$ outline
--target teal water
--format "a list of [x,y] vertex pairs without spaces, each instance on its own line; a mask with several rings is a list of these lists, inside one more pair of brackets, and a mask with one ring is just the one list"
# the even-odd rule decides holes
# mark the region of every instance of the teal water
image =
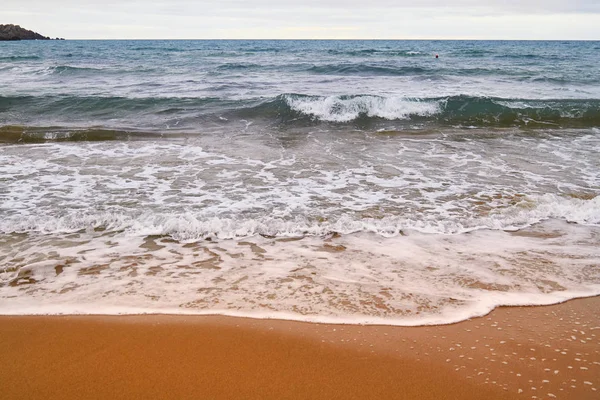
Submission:
[[3,44],[0,61],[0,125],[77,127],[102,126],[109,129],[192,133],[205,126],[231,125],[242,119],[264,126],[275,124],[283,128],[320,125],[348,126],[363,129],[427,129],[438,126],[481,127],[598,127],[600,116],[600,79],[598,73],[600,42],[419,41],[72,41],[45,43],[25,42]]

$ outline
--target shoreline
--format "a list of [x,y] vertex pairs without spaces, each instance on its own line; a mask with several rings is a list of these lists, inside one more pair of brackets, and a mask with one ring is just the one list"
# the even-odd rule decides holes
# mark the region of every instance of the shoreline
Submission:
[[[10,315],[143,314],[221,315],[306,321],[316,323],[414,326],[447,324],[485,315],[498,306],[556,304],[570,299],[600,294],[600,282],[597,270],[599,228],[552,220],[518,233],[488,230],[462,235],[411,234],[389,238],[367,233],[304,238],[300,240],[257,236],[243,240],[182,242],[163,235],[135,236],[110,232],[41,235],[7,236],[5,269],[1,272],[0,295],[5,301],[0,306],[0,314]],[[38,255],[52,254],[50,260]],[[24,254],[21,260],[13,254]]]
[[[504,304],[493,306],[490,310],[480,314],[474,314],[468,317],[444,322],[430,322],[432,318],[422,318],[423,323],[416,319],[408,319],[396,320],[383,317],[374,317],[369,320],[378,322],[359,322],[344,318],[301,315],[297,316],[284,312],[277,312],[273,314],[256,313],[255,315],[249,312],[237,312],[230,310],[217,310],[204,312],[200,311],[182,312],[182,309],[166,309],[162,312],[145,312],[143,308],[135,309],[128,309],[128,311],[121,312],[119,308],[114,308],[112,312],[87,313],[83,312],[67,312],[61,313],[57,312],[23,313],[0,313],[0,318],[7,317],[103,317],[111,318],[116,317],[176,317],[209,318],[225,318],[272,321],[315,325],[383,327],[414,328],[444,326],[453,325],[480,318],[484,318],[499,309],[508,308],[530,308],[556,306],[576,300],[600,297],[600,294],[579,294],[574,296],[559,300],[552,300],[546,303],[536,304]],[[53,308],[61,308],[63,305],[57,305]]]
[[0,350],[8,362],[0,364],[0,390],[10,398],[213,398],[319,398],[494,399],[531,398],[594,399],[600,395],[600,302],[599,296],[573,300],[550,306],[499,307],[486,316],[448,325],[405,327],[378,325],[338,325],[278,320],[216,316],[168,315],[91,316],[0,316]]

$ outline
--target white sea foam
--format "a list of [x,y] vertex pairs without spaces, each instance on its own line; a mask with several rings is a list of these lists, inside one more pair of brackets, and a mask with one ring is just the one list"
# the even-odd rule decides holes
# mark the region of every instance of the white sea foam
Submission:
[[[268,153],[262,147],[238,146],[225,142],[225,147],[189,143],[185,145],[139,142],[87,144],[49,144],[5,148],[0,155],[0,174],[4,177],[1,203],[0,233],[65,233],[94,228],[137,235],[166,234],[181,240],[192,240],[204,237],[233,238],[258,234],[290,236],[303,235],[322,235],[333,231],[342,233],[371,232],[387,237],[397,235],[404,230],[417,230],[425,233],[456,234],[479,229],[519,229],[549,219],[560,219],[581,224],[596,225],[600,223],[600,198],[596,189],[600,183],[598,162],[592,157],[600,148],[597,135],[581,136],[562,141],[552,139],[516,140],[500,138],[485,143],[477,140],[452,141],[429,138],[425,140],[406,138],[392,141],[375,137],[341,139],[324,134],[320,137],[313,135],[299,146]],[[368,154],[361,151],[363,144],[370,147]]]
[[142,313],[219,314],[321,322],[414,325],[449,323],[484,314],[499,305],[536,305],[560,302],[572,298],[600,294],[598,228],[548,221],[533,228],[516,234],[496,231],[485,231],[453,236],[411,233],[407,236],[384,238],[368,234],[358,234],[327,238],[309,238],[287,241],[256,236],[233,241],[179,243],[164,237],[135,237],[127,234],[85,233],[63,236],[37,236],[5,238],[0,255],[9,260],[0,272],[0,314],[132,314]]
[[413,116],[429,116],[441,112],[440,105],[434,101],[422,101],[400,97],[357,96],[353,97],[330,96],[326,97],[299,97],[291,95],[286,95],[285,100],[292,109],[323,121],[340,122],[346,122],[354,120],[363,115],[391,120],[402,119],[407,119]]
[[164,214],[148,212],[139,214],[75,212],[65,216],[10,217],[0,221],[0,232],[7,234],[12,233],[74,233],[79,231],[100,228],[107,231],[117,232],[124,231],[131,235],[139,236],[152,235],[169,235],[178,240],[194,240],[209,237],[228,239],[250,236],[261,234],[272,236],[322,236],[332,232],[347,234],[361,232],[370,232],[386,237],[396,236],[407,230],[411,230],[433,234],[458,234],[482,229],[509,230],[521,229],[549,219],[560,219],[581,224],[600,226],[600,196],[587,200],[561,197],[549,194],[541,196],[524,197],[517,205],[493,211],[487,217],[437,219],[425,216],[368,218],[345,215],[333,220],[321,221],[299,216],[289,219],[269,217],[249,218],[229,218],[209,217],[189,212],[179,214],[173,213]]

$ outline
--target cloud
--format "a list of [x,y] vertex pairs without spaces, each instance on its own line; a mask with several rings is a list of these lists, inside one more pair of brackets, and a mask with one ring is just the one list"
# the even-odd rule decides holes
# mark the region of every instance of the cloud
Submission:
[[473,13],[480,14],[483,10],[491,15],[504,14],[543,13],[600,13],[600,2],[596,0],[490,0],[483,2],[479,0],[455,0],[451,2],[440,0],[422,0],[418,2],[411,0],[301,0],[252,0],[206,0],[199,2],[195,0],[174,0],[170,1],[160,0],[151,1],[145,0],[88,0],[84,2],[77,0],[64,0],[56,1],[32,0],[25,2],[21,0],[3,0],[3,10],[15,11],[50,10],[62,11],[66,8],[90,11],[109,11],[114,12],[135,10],[141,14],[149,12],[160,12],[169,15],[188,15],[192,12],[198,16],[231,12],[271,12],[307,10],[326,10],[347,11],[371,9],[394,10],[439,10],[466,15]]
[[31,1],[3,0],[4,23],[17,23],[47,35],[74,38],[364,38],[463,38],[552,39],[600,39],[600,0],[486,0],[456,0],[451,3],[439,0],[423,0],[418,2],[405,0],[277,0],[205,0],[201,2],[193,0],[93,0]]

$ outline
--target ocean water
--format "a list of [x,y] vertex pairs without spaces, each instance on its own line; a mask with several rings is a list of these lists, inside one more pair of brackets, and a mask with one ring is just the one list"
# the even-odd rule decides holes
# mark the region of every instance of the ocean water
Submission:
[[483,314],[500,305],[542,305],[600,293],[600,42],[402,41],[59,41],[2,43],[0,47],[0,314],[116,314],[139,313],[217,314],[327,322],[414,325],[448,323]]

